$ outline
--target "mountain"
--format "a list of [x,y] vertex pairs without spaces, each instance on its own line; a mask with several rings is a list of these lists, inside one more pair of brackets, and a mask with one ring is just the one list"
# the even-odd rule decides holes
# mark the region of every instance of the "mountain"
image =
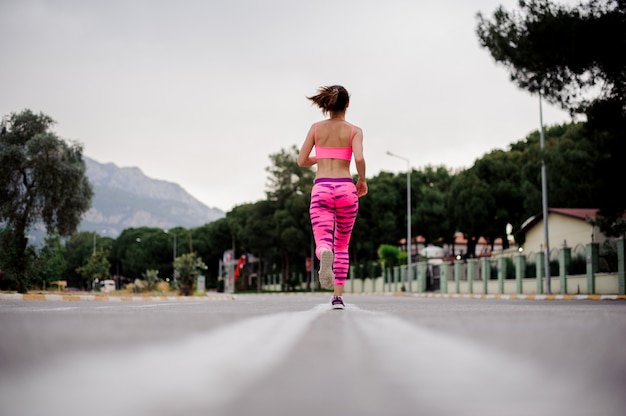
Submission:
[[216,208],[210,208],[189,194],[177,184],[161,180],[152,179],[143,174],[137,167],[121,168],[112,163],[103,164],[84,156],[87,176],[92,185],[94,192],[91,209],[84,215],[78,231],[95,231],[104,236],[115,238],[125,229],[143,227],[143,226],[167,229],[178,226],[189,228],[200,226],[224,217],[226,213]]

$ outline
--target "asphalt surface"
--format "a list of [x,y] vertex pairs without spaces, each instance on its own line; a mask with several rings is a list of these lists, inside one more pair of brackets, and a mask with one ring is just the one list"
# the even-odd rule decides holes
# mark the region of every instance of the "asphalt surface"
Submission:
[[241,295],[229,300],[140,300],[131,302],[0,300],[0,416],[111,415],[155,416],[184,415],[416,415],[581,415],[623,416],[626,405],[626,302],[621,300],[555,300],[428,298],[392,296],[346,296],[347,308],[342,311],[329,310],[329,296],[311,295]]

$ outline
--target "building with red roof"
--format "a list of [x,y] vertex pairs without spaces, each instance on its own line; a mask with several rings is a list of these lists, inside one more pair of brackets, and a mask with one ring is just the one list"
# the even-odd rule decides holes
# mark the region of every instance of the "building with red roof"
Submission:
[[[584,246],[589,243],[594,242],[602,244],[607,238],[592,222],[596,216],[599,209],[583,208],[548,208],[548,242],[551,250],[562,247],[571,247]],[[541,212],[531,217],[524,222],[516,234],[523,235],[524,242],[522,246],[523,250],[527,252],[539,252],[544,250],[545,237],[543,213]]]

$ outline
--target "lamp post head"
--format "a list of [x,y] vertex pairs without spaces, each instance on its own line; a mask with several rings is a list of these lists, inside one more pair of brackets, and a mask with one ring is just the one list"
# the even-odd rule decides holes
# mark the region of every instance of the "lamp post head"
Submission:
[[407,166],[410,166],[410,162],[408,158],[403,157],[390,152],[391,151],[387,151],[386,154],[390,156],[395,157],[399,159],[404,160],[407,164]]

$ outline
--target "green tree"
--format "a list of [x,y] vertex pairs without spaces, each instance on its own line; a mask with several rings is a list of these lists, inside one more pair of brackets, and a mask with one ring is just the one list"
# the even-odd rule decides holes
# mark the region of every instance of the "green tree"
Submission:
[[406,197],[402,198],[401,194],[406,196],[406,175],[397,175],[387,172],[381,172],[375,177],[368,179],[368,196],[359,199],[359,210],[350,244],[352,252],[356,252],[352,259],[359,261],[378,258],[378,249],[381,244],[388,244],[397,245],[399,240],[406,235]]
[[[308,214],[308,195],[295,194],[288,197],[284,202],[284,208],[275,210],[274,217],[274,223],[276,227],[277,238],[282,258],[283,283],[288,283],[288,286],[294,286],[295,282],[288,282],[292,275],[292,271],[304,273],[305,259],[310,252],[311,236],[311,229],[310,220]],[[293,262],[297,262],[294,266]]]
[[[472,170],[478,179],[489,186],[489,192],[493,200],[493,204],[486,204],[482,211],[473,214],[480,215],[485,226],[479,235],[485,237],[493,249],[495,240],[501,237],[504,249],[508,248],[508,240],[506,234],[506,227],[509,223],[519,225],[527,216],[523,216],[524,203],[527,196],[522,193],[521,189],[522,183],[521,167],[523,160],[518,152],[495,150],[475,162]],[[533,190],[537,189],[533,183]]]
[[415,189],[415,196],[411,198],[414,202],[412,212],[412,221],[414,225],[412,232],[413,238],[417,234],[422,235],[425,239],[426,245],[439,240],[448,241],[453,240],[456,229],[449,214],[448,204],[449,202],[447,196],[449,192],[453,177],[450,171],[446,168],[442,166],[438,167],[428,166],[422,171],[413,172],[412,177],[416,177],[412,184],[412,190]]
[[474,256],[475,252],[475,247],[478,240],[488,229],[490,224],[493,220],[491,213],[496,212],[495,200],[491,192],[489,184],[484,181],[476,174],[475,169],[471,168],[456,175],[452,183],[450,190],[455,202],[454,206],[452,210],[457,228],[461,232],[465,235],[468,241],[467,255]]
[[[255,236],[249,234],[248,225],[251,217],[259,213],[255,203],[250,203],[237,206],[232,209],[226,216],[229,226],[230,234],[232,235],[231,240],[224,248],[232,248],[233,242],[236,246],[236,253],[234,253],[234,258],[237,259],[254,251],[253,244],[250,242],[255,240]],[[239,277],[236,284],[236,290],[250,290],[247,278],[247,274]],[[270,245],[273,240],[272,233],[266,233],[263,235],[266,245]]]
[[[519,10],[509,12],[501,6],[494,12],[491,20],[485,18],[481,12],[477,14],[477,33],[481,46],[488,49],[495,61],[504,65],[510,72],[511,79],[521,88],[533,93],[542,93],[547,100],[573,112],[584,112],[596,101],[624,100],[626,96],[626,56],[623,52],[626,48],[626,2],[618,0],[597,0],[582,2],[575,6],[562,5],[546,0],[519,1]],[[589,94],[597,94],[597,99],[589,101]],[[596,89],[597,85],[602,85],[602,89]]]
[[94,291],[96,288],[96,282],[108,279],[110,276],[109,271],[111,266],[108,260],[108,251],[100,249],[96,251],[88,260],[86,264],[78,268],[77,271],[85,280],[91,282],[92,288]]
[[179,287],[180,293],[184,296],[188,296],[193,295],[195,288],[197,275],[200,275],[201,271],[207,269],[206,265],[196,253],[192,252],[193,253],[186,253],[178,257],[177,258],[174,263],[177,276],[179,280]]
[[[242,254],[251,253],[259,258],[259,263],[257,266],[257,285],[256,289],[260,291],[260,284],[262,280],[264,272],[264,268],[273,260],[280,262],[280,249],[277,248],[277,241],[279,237],[279,229],[277,228],[275,216],[277,201],[265,200],[251,204],[236,207],[232,210],[235,215],[227,214],[230,221],[238,221],[236,239]],[[309,221],[306,214],[303,222]],[[310,228],[305,225],[305,229]]]
[[594,0],[580,3],[574,7],[555,4],[546,0],[519,1],[519,10],[510,12],[499,6],[490,20],[478,13],[477,34],[481,45],[488,50],[495,61],[504,65],[510,72],[511,80],[521,88],[533,93],[539,93],[549,102],[557,104],[571,113],[585,114],[588,122],[586,128],[588,136],[593,139],[600,163],[594,166],[593,177],[597,179],[598,198],[594,205],[600,207],[600,224],[604,232],[610,235],[622,235],[626,229],[623,218],[626,207],[626,193],[614,191],[614,182],[623,176],[623,167],[626,162],[626,56],[623,52],[626,48],[626,2],[622,0]]
[[[13,233],[11,229],[7,227],[2,227],[0,230],[0,290],[12,290],[19,287],[25,283],[20,281],[18,278],[19,274],[15,273],[7,272],[10,269],[12,260],[18,256],[17,247],[12,243],[13,239]],[[22,253],[22,255],[26,257],[29,253]]]
[[[594,172],[594,166],[602,160],[593,143],[586,134],[586,130],[582,123],[548,127],[545,132],[545,149],[543,153],[548,169],[548,183],[549,201],[551,206],[569,208],[593,207],[601,197],[599,179]],[[524,140],[511,144],[511,151],[505,157],[515,164],[515,168],[520,172],[520,187],[521,199],[525,216],[522,220],[541,211],[541,154],[539,131],[534,131]]]
[[176,234],[176,249],[177,255],[188,253],[192,244],[192,235],[190,230],[179,227],[169,230],[167,234],[163,229],[152,227],[142,227],[138,228],[129,228],[124,230],[113,243],[111,258],[125,279],[132,280],[141,277],[147,269],[158,269],[160,275],[167,276],[172,274],[173,252],[173,239],[172,234]]
[[77,270],[88,262],[89,258],[94,254],[94,239],[97,238],[95,233],[83,231],[83,232],[74,233],[70,238],[65,241],[65,253],[66,265],[65,276],[69,287],[76,287],[84,289],[86,281]]
[[295,145],[288,149],[283,149],[278,153],[270,155],[271,165],[265,169],[269,174],[267,186],[267,192],[268,200],[274,202],[275,210],[273,217],[276,235],[275,243],[281,255],[281,268],[284,285],[291,274],[293,262],[297,262],[295,268],[304,271],[305,259],[309,253],[311,233],[311,227],[308,215],[308,203],[314,178],[314,171],[310,168],[302,168],[297,165],[298,150]]
[[2,269],[13,277],[20,292],[26,292],[30,284],[26,250],[28,243],[26,235],[30,227],[40,222],[44,224],[48,233],[69,236],[74,232],[80,223],[82,214],[90,208],[93,190],[85,174],[85,164],[82,158],[82,146],[77,143],[69,143],[61,139],[50,130],[54,122],[50,117],[43,114],[35,114],[28,109],[20,113],[13,113],[1,122],[0,129],[0,197],[0,222],[6,223],[3,246],[8,246],[13,254],[9,257],[2,257]]
[[266,189],[267,199],[281,202],[290,196],[297,193],[302,194],[310,193],[315,175],[314,171],[310,168],[302,168],[298,166],[297,160],[299,149],[294,145],[288,149],[280,149],[282,150],[269,156],[272,164],[265,169],[269,174],[267,178]]
[[[602,196],[599,192],[603,187],[600,179],[595,173],[596,166],[602,162],[602,157],[588,133],[584,123],[580,122],[572,124],[548,127],[545,132],[546,141],[546,159],[550,169],[548,180],[549,197],[554,206],[569,208],[588,207],[596,207],[596,201],[602,200]],[[537,150],[539,148],[539,132],[533,132],[532,136]]]
[[67,267],[66,255],[66,251],[58,235],[50,235],[45,238],[45,244],[40,250],[37,257],[36,266],[37,273],[34,280],[42,283],[42,289],[49,287],[51,282],[64,279],[64,274]]
[[385,269],[390,269],[398,265],[400,260],[400,249],[395,245],[383,244],[378,247],[378,258],[382,263]]
[[153,269],[147,269],[143,276],[146,285],[145,287],[147,291],[155,291],[160,280],[159,277],[159,270]]
[[[222,218],[204,225],[194,230],[194,241],[197,239],[203,243],[195,245],[198,255],[205,260],[208,267],[207,272],[207,288],[218,288],[218,273],[220,260],[222,260],[224,251],[231,249],[233,241],[233,236],[229,227],[227,218]],[[265,238],[265,234],[255,235],[256,238]]]

